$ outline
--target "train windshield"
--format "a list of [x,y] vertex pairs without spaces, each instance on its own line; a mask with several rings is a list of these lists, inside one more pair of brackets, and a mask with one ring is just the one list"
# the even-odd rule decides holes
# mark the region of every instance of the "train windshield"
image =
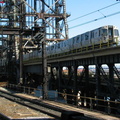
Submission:
[[119,36],[119,31],[116,29],[114,29],[114,34],[115,36]]

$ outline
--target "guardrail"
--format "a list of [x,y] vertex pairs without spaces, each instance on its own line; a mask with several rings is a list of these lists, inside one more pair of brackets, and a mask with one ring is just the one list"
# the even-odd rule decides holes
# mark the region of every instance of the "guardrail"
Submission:
[[[63,104],[67,104],[80,108],[87,108],[91,110],[98,110],[104,112],[108,114],[111,114],[120,115],[120,100],[111,101],[110,99],[104,100],[106,99],[99,99],[95,96],[94,98],[90,97],[80,96],[78,98],[78,95],[73,95],[65,93],[63,93],[56,91],[48,91],[48,100],[51,100],[63,103]],[[42,89],[33,88],[29,87],[23,86],[12,84],[8,84],[6,87],[17,92],[23,92],[21,93],[27,94],[38,97],[41,99],[43,98],[42,93]]]

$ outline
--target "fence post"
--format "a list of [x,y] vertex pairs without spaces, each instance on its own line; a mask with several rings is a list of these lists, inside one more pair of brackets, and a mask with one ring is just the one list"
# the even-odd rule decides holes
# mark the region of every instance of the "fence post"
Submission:
[[90,98],[90,110],[93,110],[93,107],[92,98]]
[[25,93],[25,85],[24,87],[24,95]]
[[30,94],[30,86],[28,89],[28,94]]
[[108,100],[108,113],[109,115],[111,111],[110,108],[110,102]]

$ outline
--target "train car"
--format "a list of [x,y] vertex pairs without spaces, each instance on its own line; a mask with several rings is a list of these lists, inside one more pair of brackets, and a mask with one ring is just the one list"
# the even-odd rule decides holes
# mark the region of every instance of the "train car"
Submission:
[[55,44],[55,49],[54,54],[58,54],[61,53],[63,46],[63,42],[60,42]]
[[[68,52],[72,51],[76,49],[92,46],[96,46],[99,45],[101,46],[103,44],[109,44],[106,46],[110,45],[108,46],[114,46],[114,45],[119,43],[120,41],[118,38],[119,38],[119,32],[117,27],[112,25],[106,25],[108,26],[103,26],[93,30],[87,32],[82,34],[80,34],[74,37],[64,41],[56,43],[57,44],[53,44],[49,46],[46,46],[47,56],[59,54]],[[37,55],[40,57],[42,57],[42,52],[41,52],[38,54]],[[31,53],[30,52],[29,57],[33,57],[33,53]],[[34,53],[36,54],[36,52]]]
[[55,50],[55,54],[59,54],[62,53],[70,51],[69,50],[69,42],[68,44],[69,39],[58,43],[56,43],[55,47],[56,45]]
[[48,56],[50,55],[50,51],[51,47],[50,46],[46,46],[46,52]]
[[51,50],[50,48],[50,55],[54,55],[56,52],[56,44],[54,44],[50,46]]
[[81,34],[69,39],[62,42],[63,44],[63,42],[66,43],[63,47],[62,49],[64,50],[62,51],[61,52],[65,51],[63,52],[66,52],[76,49],[84,47],[94,46],[96,45],[100,45],[104,43],[108,43],[109,45],[110,46],[111,46],[118,43],[119,41],[119,32],[117,28],[118,27],[116,27],[112,25],[109,25],[105,26],[95,29],[91,31],[89,31],[85,33]]
[[111,45],[115,43],[120,42],[116,39],[119,37],[119,32],[117,28],[117,27],[110,25],[106,26],[104,26],[94,30],[90,31],[91,38],[90,38],[92,45],[95,45],[105,43],[111,43]]
[[93,45],[100,44],[100,42],[103,42],[101,41],[106,40],[106,36],[107,34],[106,33],[107,29],[97,28],[99,29],[97,29],[90,31],[90,42],[91,44],[89,45]]
[[77,35],[74,43],[74,48],[76,49],[81,48],[82,45],[81,40],[81,35]]
[[62,53],[67,52],[69,52],[69,50],[71,46],[70,45],[70,40],[72,39],[68,39],[68,40],[63,41],[63,44]]
[[[46,52],[47,56],[49,56],[55,54],[55,49],[56,51],[55,46],[55,44],[51,45],[48,46],[47,44],[46,48]],[[42,56],[42,49],[39,54],[40,55]]]
[[81,35],[81,41],[82,47],[86,47],[91,45],[90,38],[90,32],[87,32]]

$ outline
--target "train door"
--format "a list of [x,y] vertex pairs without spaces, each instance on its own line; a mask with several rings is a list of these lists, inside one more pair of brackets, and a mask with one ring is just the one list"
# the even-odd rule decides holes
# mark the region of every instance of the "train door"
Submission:
[[63,41],[61,42],[60,43],[60,53],[64,52],[63,51],[64,43]]
[[73,42],[73,38],[69,38],[71,39],[68,39],[66,45],[67,43],[67,49],[66,47],[67,51],[71,51],[72,49]]
[[46,49],[47,56],[49,56],[50,52],[50,46],[47,46]]
[[105,27],[102,28],[101,41],[99,42],[103,43],[106,43],[108,39],[108,29]]
[[85,32],[85,44],[86,46],[90,46],[90,38],[89,40],[90,36],[88,31],[86,34]]
[[89,34],[89,32],[87,32],[81,35],[82,39],[81,37],[82,43],[82,47],[86,47],[89,46],[89,40],[90,42],[89,37],[90,39]]
[[61,49],[61,44],[60,43],[62,42],[58,42],[57,45],[57,49],[56,49],[58,54],[62,52]]
[[55,43],[54,45],[55,49],[54,47],[55,51],[54,49],[54,54],[58,54],[58,43]]
[[55,52],[55,45],[54,43],[51,47],[51,54],[52,56]]
[[100,28],[96,29],[94,31],[94,37],[93,41],[94,45],[99,44],[100,44]]
[[78,35],[79,36],[76,36],[75,46],[74,44],[75,49],[82,47],[81,46],[81,38],[80,37],[82,36]]
[[63,45],[64,45],[63,41],[58,43],[60,43],[60,48],[59,53],[63,53],[64,52],[63,49]]
[[94,30],[90,32],[90,44],[93,45],[94,45]]
[[118,44],[120,43],[119,34],[119,32],[117,28],[115,26],[114,29],[113,38],[115,43]]
[[81,37],[81,46],[84,47],[85,46],[84,41],[84,34],[82,34]]
[[113,42],[113,27],[108,27],[108,38],[110,42]]
[[68,40],[64,40],[66,41],[63,41],[63,50],[62,48],[63,52],[68,52],[69,51],[68,48],[69,45],[67,44],[68,42]]

